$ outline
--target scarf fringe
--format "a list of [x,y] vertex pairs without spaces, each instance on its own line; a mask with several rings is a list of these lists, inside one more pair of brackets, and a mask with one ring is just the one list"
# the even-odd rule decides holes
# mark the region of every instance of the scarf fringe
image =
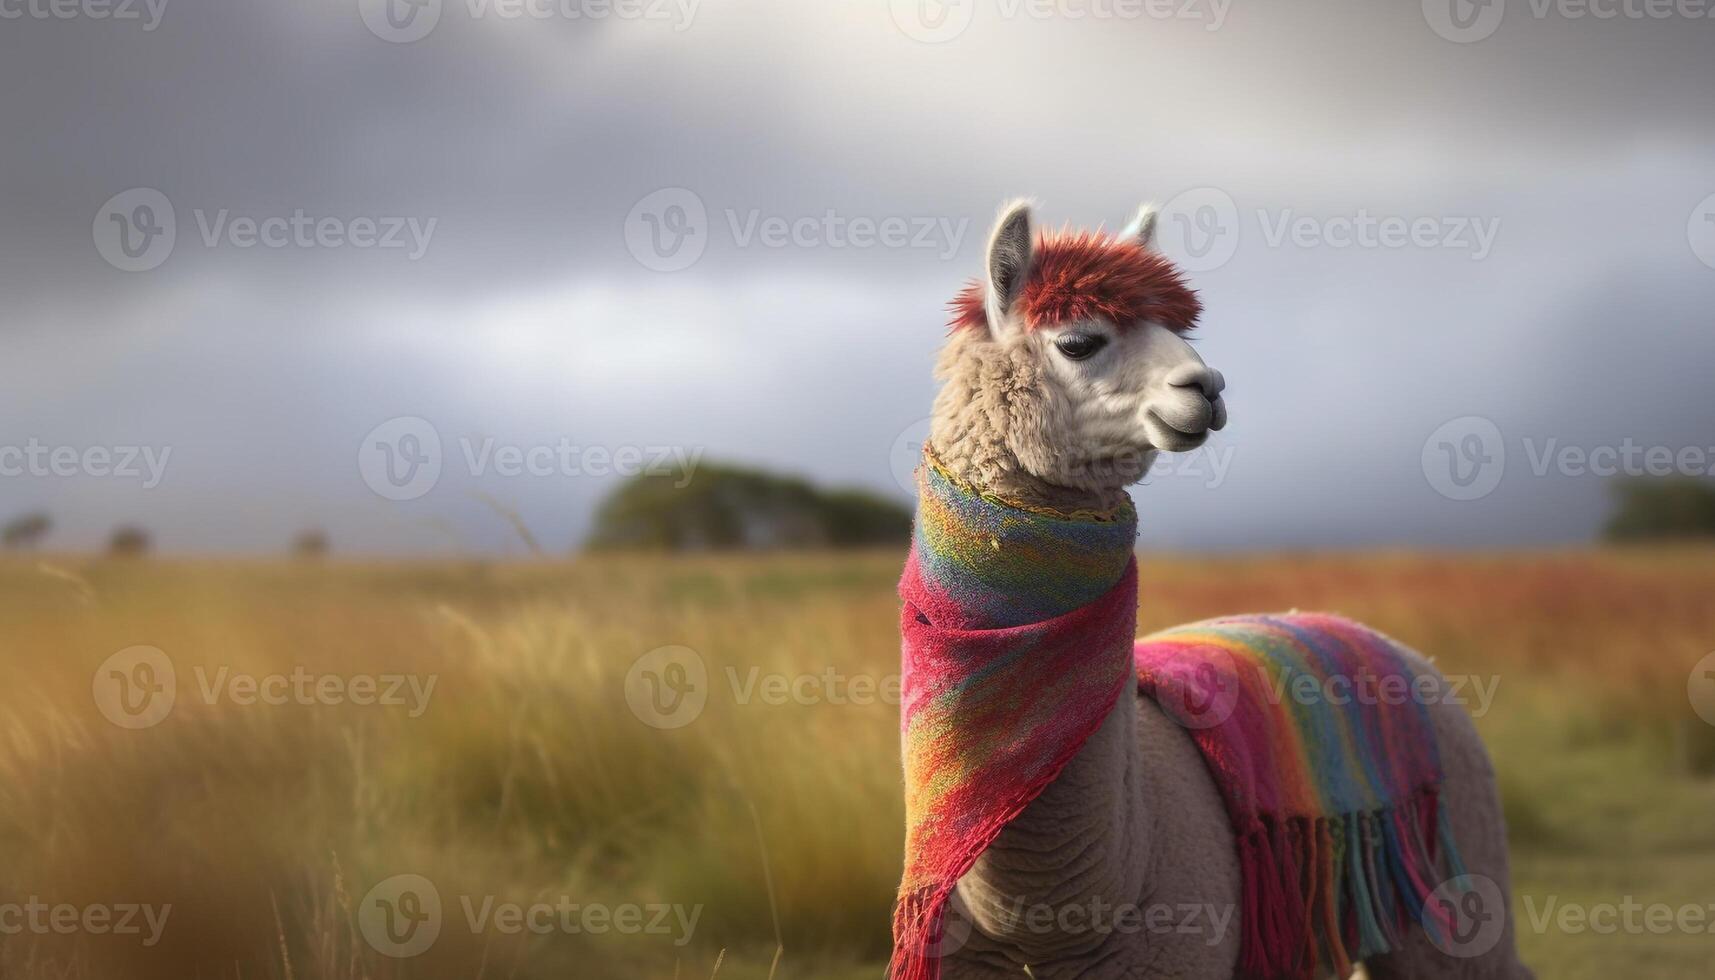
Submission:
[[1398,949],[1405,931],[1415,924],[1434,932],[1450,928],[1445,911],[1429,900],[1442,881],[1463,881],[1465,870],[1435,788],[1423,788],[1398,806],[1330,817],[1261,817],[1237,841],[1243,882],[1240,976],[1254,980],[1314,980],[1323,965],[1346,977],[1357,960]]

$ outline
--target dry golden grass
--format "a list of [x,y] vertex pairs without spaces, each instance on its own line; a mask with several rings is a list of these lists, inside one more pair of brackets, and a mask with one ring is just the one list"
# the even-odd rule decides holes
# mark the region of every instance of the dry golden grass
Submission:
[[[883,680],[896,669],[896,554],[671,560],[616,557],[557,563],[302,564],[57,561],[0,563],[0,649],[9,682],[0,692],[0,902],[172,904],[160,942],[83,932],[0,935],[0,976],[93,978],[710,977],[739,978],[767,976],[780,938],[779,977],[874,976],[887,951],[887,914],[902,845],[895,707],[885,703],[740,703],[750,673]],[[1329,607],[1367,621],[1436,656],[1452,671],[1498,675],[1499,700],[1481,723],[1494,742],[1521,852],[1522,887],[1571,897],[1715,902],[1715,791],[1687,774],[1713,729],[1694,722],[1685,694],[1688,671],[1715,643],[1715,551],[1674,549],[1515,556],[1368,555],[1150,559],[1144,563],[1142,629],[1235,610]],[[416,718],[402,705],[203,703],[197,670],[235,673],[434,676],[432,697]],[[467,926],[459,900],[702,907],[688,943],[673,935],[512,934]],[[1544,978],[1631,974],[1627,964],[1650,963],[1653,977],[1708,976],[1715,936],[1611,937],[1526,934]],[[177,704],[159,725],[131,731],[107,722],[92,695],[98,664],[139,643],[165,650],[177,672]],[[375,884],[407,872],[432,880],[444,903],[443,928],[430,950],[403,960],[380,955],[359,930],[360,907]],[[710,673],[708,707],[686,727],[664,730],[642,722],[625,697],[626,672],[649,649],[691,646]]]

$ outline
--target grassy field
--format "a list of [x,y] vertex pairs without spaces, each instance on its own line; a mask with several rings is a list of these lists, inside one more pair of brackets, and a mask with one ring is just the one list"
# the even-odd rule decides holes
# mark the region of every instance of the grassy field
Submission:
[[[767,977],[779,944],[778,978],[878,977],[902,842],[896,715],[886,689],[897,664],[895,554],[675,560],[618,558],[559,563],[289,564],[14,560],[0,565],[0,976],[24,978]],[[1447,670],[1498,678],[1495,701],[1479,720],[1497,755],[1516,843],[1521,941],[1543,979],[1715,976],[1715,935],[1686,928],[1568,928],[1565,908],[1700,907],[1706,929],[1715,916],[1715,729],[1696,718],[1686,693],[1691,668],[1715,646],[1715,549],[1491,556],[1366,555],[1148,559],[1143,567],[1142,629],[1230,611],[1325,607],[1359,617],[1437,656]],[[395,959],[377,946],[419,940],[426,880],[441,905],[439,933],[420,954]],[[113,935],[124,905],[172,906],[160,929]],[[706,672],[705,704],[675,700],[672,664]]]

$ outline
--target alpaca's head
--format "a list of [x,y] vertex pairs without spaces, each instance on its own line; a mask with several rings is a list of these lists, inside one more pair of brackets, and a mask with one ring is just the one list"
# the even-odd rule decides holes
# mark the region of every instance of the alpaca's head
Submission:
[[970,283],[953,303],[953,329],[937,372],[946,383],[936,404],[931,439],[938,451],[958,453],[981,469],[1020,469],[1041,484],[1085,491],[1111,491],[1141,480],[1159,452],[1196,449],[1226,421],[1222,376],[1204,363],[1183,336],[1194,324],[1201,306],[1173,263],[1154,246],[1155,212],[1146,205],[1118,236],[1084,232],[1035,233],[1029,204],[1020,201],[1003,209],[988,242],[984,277]]

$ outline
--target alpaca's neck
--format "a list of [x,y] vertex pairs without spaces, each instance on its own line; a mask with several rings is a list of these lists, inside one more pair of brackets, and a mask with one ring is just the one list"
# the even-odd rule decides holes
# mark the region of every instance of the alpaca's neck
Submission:
[[[1111,937],[1108,933],[1068,933],[1057,926],[1043,929],[1041,922],[1089,922],[1093,912],[1139,902],[1146,893],[1148,824],[1136,724],[1136,698],[1128,686],[1106,720],[1043,793],[1012,821],[959,883],[959,894],[979,930],[1028,962],[1041,963],[1089,952]],[[1049,506],[1062,511],[1112,510],[1118,505],[1104,495],[1056,488],[1032,480],[1002,448],[982,439],[937,440],[953,430],[938,417],[930,446],[951,474],[977,490],[1017,503]],[[981,433],[984,424],[979,418],[964,425],[965,436]]]
[[978,931],[1030,965],[1082,956],[1117,938],[1111,929],[1065,931],[1060,924],[1113,922],[1114,911],[1141,903],[1148,893],[1149,826],[1136,724],[1136,697],[1129,690],[1123,693],[1107,720],[1041,795],[1005,828],[960,882],[957,891]]

